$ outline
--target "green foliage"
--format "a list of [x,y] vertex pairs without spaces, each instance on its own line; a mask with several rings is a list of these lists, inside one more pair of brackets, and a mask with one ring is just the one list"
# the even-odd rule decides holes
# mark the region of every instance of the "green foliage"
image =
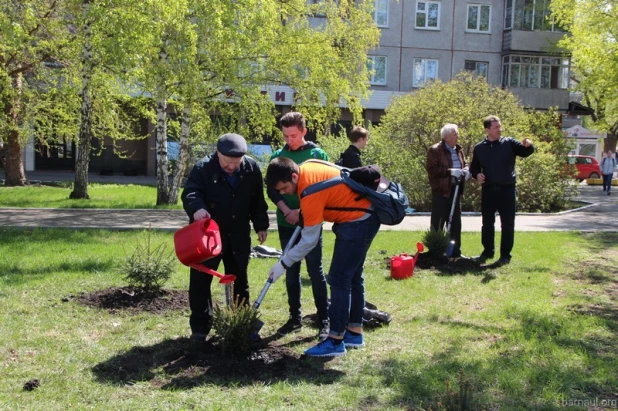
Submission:
[[221,337],[222,349],[225,354],[236,356],[241,356],[250,352],[252,345],[250,337],[254,331],[260,317],[259,312],[243,302],[236,301],[231,307],[216,305],[214,306],[213,327],[217,336]]
[[[520,106],[516,97],[508,91],[488,84],[484,78],[463,73],[447,83],[436,80],[423,89],[395,99],[383,118],[381,125],[373,129],[365,156],[369,162],[379,164],[386,175],[402,183],[408,195],[412,207],[420,211],[429,211],[431,204],[431,192],[425,165],[428,148],[441,140],[439,132],[445,123],[458,123],[460,134],[459,143],[462,147],[466,161],[470,163],[474,146],[485,137],[482,119],[490,114],[498,115],[502,121],[504,136],[514,136],[519,140],[530,136],[538,150],[533,156],[517,162],[519,209],[523,211],[553,211],[561,208],[564,197],[569,193],[568,177],[564,173],[564,161],[569,148],[558,127],[560,115],[552,110],[542,113],[536,112],[528,113]],[[471,180],[466,184],[462,205],[464,210],[480,210],[480,185]]]
[[616,22],[618,18],[618,9],[615,1],[599,0],[551,0],[552,18],[570,33],[557,44],[570,53],[572,62],[570,73],[575,85],[575,90],[583,93],[584,97],[583,103],[594,110],[591,128],[608,132],[608,137],[605,141],[606,149],[615,149],[618,136],[618,101],[617,97],[618,83],[618,50],[616,40]]
[[138,241],[131,255],[126,258],[121,268],[122,272],[126,274],[125,278],[131,285],[139,287],[149,291],[158,291],[169,279],[175,268],[176,260],[173,250],[168,250],[168,243],[162,242],[153,246],[151,236],[152,229],[148,229],[146,233],[145,240]]
[[450,242],[450,238],[446,230],[435,230],[433,227],[428,230],[424,232],[422,238],[422,242],[426,248],[428,255],[435,257],[440,257],[444,256],[446,252]]

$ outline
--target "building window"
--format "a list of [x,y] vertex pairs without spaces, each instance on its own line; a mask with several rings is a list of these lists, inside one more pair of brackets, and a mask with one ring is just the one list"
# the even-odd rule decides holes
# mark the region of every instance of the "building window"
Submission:
[[426,83],[432,80],[437,78],[438,68],[438,60],[429,59],[425,59],[415,58],[413,66],[413,87],[424,87]]
[[505,17],[504,28],[507,29],[511,29],[512,27],[513,6],[513,1],[515,0],[506,0],[505,9]]
[[439,23],[440,3],[432,1],[417,1],[416,16],[416,28],[427,29],[439,29]]
[[569,58],[542,56],[509,55],[503,57],[502,86],[507,87],[532,88],[561,89],[567,89],[569,80]]
[[550,19],[551,12],[550,5],[551,0],[506,0],[505,7],[505,29],[527,30],[530,31],[554,31],[563,32],[564,30]]
[[488,62],[466,60],[465,62],[464,69],[473,73],[478,76],[482,76],[486,78],[488,77]]
[[489,5],[471,4],[468,5],[467,26],[467,30],[470,31],[487,33],[490,32],[490,23],[491,9]]
[[370,84],[375,85],[386,85],[386,62],[387,58],[384,56],[368,56],[367,69],[371,72],[369,80]]
[[375,0],[374,9],[374,20],[377,26],[382,27],[388,26],[388,6],[389,0]]

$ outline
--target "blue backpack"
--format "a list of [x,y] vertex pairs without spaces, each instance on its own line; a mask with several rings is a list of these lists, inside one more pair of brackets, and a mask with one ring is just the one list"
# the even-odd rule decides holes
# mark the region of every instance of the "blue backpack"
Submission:
[[378,190],[368,184],[365,177],[362,182],[354,179],[353,175],[362,175],[366,177],[369,171],[374,174],[379,173],[379,169],[375,166],[367,166],[354,169],[348,169],[326,162],[318,160],[306,160],[312,162],[319,162],[340,169],[340,175],[327,180],[310,185],[301,194],[301,198],[315,193],[336,185],[344,183],[356,193],[359,194],[357,201],[363,198],[367,198],[371,203],[374,210],[350,207],[327,207],[327,209],[344,211],[351,210],[371,212],[376,214],[381,224],[390,225],[396,225],[402,222],[409,207],[409,201],[405,193],[401,184],[393,182],[378,174],[379,182]]

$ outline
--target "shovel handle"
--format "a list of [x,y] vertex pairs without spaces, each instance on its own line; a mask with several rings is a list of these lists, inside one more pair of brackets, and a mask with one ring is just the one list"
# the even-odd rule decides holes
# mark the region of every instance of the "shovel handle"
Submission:
[[256,310],[259,308],[266,294],[273,282],[272,279],[269,278],[266,282],[258,297],[255,301],[253,305],[253,309]]
[[[294,244],[299,235],[303,228],[299,225],[295,229],[292,235],[286,245],[281,255],[278,260],[279,262],[284,257]],[[264,286],[258,297],[255,301],[252,308],[257,310],[260,306],[265,296],[273,282],[273,280],[269,277]]]

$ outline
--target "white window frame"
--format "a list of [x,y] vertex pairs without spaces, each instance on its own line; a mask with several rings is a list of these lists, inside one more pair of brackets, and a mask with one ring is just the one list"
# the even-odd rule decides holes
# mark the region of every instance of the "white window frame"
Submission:
[[[491,32],[491,5],[485,4],[467,4],[466,31],[468,32],[483,33],[487,33],[487,34]],[[488,18],[487,25],[487,30],[481,30],[480,25],[481,27],[481,10],[485,7],[489,8]],[[468,27],[468,24],[470,16],[471,9],[476,9],[477,17],[477,23],[476,28],[472,29]]]
[[370,73],[369,82],[372,85],[387,85],[387,66],[388,60],[386,56],[373,56],[369,55],[367,60],[369,60],[368,65],[369,70],[372,71],[375,66],[375,62],[377,58],[384,60],[384,77],[383,81],[377,81],[375,77],[375,72]]
[[[415,29],[434,30],[439,30],[440,28],[441,3],[436,1],[425,1],[417,0],[414,18],[415,20]],[[429,8],[430,5],[436,5],[438,10],[437,13],[437,19],[436,26],[428,26],[428,22]],[[420,27],[417,23],[417,17],[419,13],[425,15],[425,25]],[[425,10],[419,10],[419,7],[422,3],[425,6]]]
[[[413,88],[419,88],[426,87],[427,83],[438,78],[439,76],[439,60],[435,59],[423,58],[413,58],[412,77],[412,84]],[[427,75],[427,66],[429,62],[435,63],[435,76],[428,78]],[[417,79],[417,62],[421,64],[422,75],[423,79]]]
[[[373,17],[374,21],[378,27],[388,27],[389,19],[389,0],[375,0],[374,5],[374,12]],[[379,22],[378,19],[378,12],[382,9],[379,6],[380,3],[383,6],[385,6],[384,17],[384,22]]]
[[[474,73],[476,76],[480,76],[479,69],[478,71],[479,64],[483,64],[486,65],[486,73],[483,77],[487,78],[489,74],[489,62],[487,61],[469,60],[465,60],[464,63],[464,69]],[[475,67],[474,71],[465,68],[465,63],[474,63]]]
[[[502,86],[512,88],[524,88],[562,90],[566,90],[569,86],[568,82],[570,69],[570,61],[568,58],[555,56],[539,56],[512,54],[503,57],[502,70]],[[556,86],[552,87],[553,82]]]

